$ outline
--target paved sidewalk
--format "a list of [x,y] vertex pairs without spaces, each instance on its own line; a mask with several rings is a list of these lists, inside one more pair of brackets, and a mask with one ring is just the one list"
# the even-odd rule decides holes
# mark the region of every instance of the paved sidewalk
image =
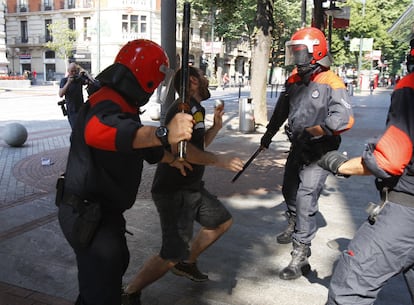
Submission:
[[[283,214],[285,209],[281,192],[283,168],[289,144],[281,131],[275,137],[270,149],[262,152],[246,171],[235,183],[229,182],[234,174],[221,169],[207,168],[205,176],[206,186],[212,193],[217,194],[233,214],[234,224],[228,232],[199,258],[199,269],[209,274],[210,282],[196,283],[169,274],[143,291],[142,303],[146,305],[168,304],[181,305],[297,305],[322,305],[326,301],[327,289],[335,260],[366,216],[365,209],[367,203],[378,199],[371,177],[353,177],[349,179],[340,179],[330,176],[320,200],[320,212],[318,216],[319,230],[312,245],[311,274],[294,281],[279,280],[278,273],[290,260],[291,245],[277,245],[275,236],[286,224]],[[58,225],[54,203],[54,184],[57,176],[64,170],[69,144],[69,126],[66,120],[61,118],[56,105],[57,99],[52,87],[50,91],[54,105],[44,118],[29,106],[28,117],[21,121],[29,131],[29,138],[23,147],[13,149],[0,140],[0,305],[63,305],[72,304],[77,294],[76,265],[73,252],[64,239]],[[126,283],[133,276],[145,259],[158,251],[160,244],[160,231],[158,217],[149,193],[155,166],[146,165],[136,204],[126,212],[128,228],[134,235],[127,237],[131,256],[129,268],[125,276]],[[352,98],[356,121],[355,127],[343,137],[342,149],[352,156],[360,154],[366,139],[377,134],[383,128],[389,103],[389,90],[377,89],[371,97],[366,91]],[[208,150],[219,152],[232,152],[245,160],[257,149],[264,128],[252,133],[242,133],[238,131],[237,87],[229,90],[213,92],[213,100],[203,103],[210,114],[216,97],[224,99],[227,107],[225,121],[226,125]],[[381,292],[377,305],[410,305],[410,298],[402,277],[396,277]],[[0,133],[7,122],[2,103],[12,103],[7,93],[0,93]],[[52,165],[42,166],[40,160],[43,156],[51,159]],[[273,108],[275,99],[269,97],[269,109]],[[148,114],[144,114],[144,119],[149,121]]]

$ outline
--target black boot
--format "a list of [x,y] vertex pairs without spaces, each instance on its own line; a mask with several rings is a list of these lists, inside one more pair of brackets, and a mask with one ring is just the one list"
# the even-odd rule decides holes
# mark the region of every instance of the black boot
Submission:
[[291,280],[296,279],[303,275],[306,275],[311,270],[308,260],[308,258],[311,254],[309,245],[304,244],[293,241],[293,251],[291,252],[292,258],[288,266],[280,272],[279,277],[284,280]]
[[296,221],[296,215],[295,215],[290,211],[286,211],[286,216],[288,220],[288,225],[286,229],[280,234],[276,238],[278,243],[283,244],[287,244],[292,242],[292,235],[295,229]]

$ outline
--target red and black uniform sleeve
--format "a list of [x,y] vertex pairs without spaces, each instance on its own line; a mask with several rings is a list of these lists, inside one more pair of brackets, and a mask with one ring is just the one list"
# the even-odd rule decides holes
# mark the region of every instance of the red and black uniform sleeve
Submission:
[[[404,174],[405,170],[412,171],[413,152],[414,134],[414,73],[411,73],[400,81],[392,94],[390,107],[388,112],[385,131],[379,138],[368,143],[363,154],[363,161],[371,172],[378,178],[389,178],[393,176],[400,176]],[[414,190],[411,190],[411,194]]]
[[110,151],[132,152],[133,148],[132,144],[137,130],[142,126],[136,109],[128,103],[114,91],[108,88],[103,88],[89,98],[91,106],[88,116],[84,134],[86,143],[93,148]]
[[[143,165],[143,160],[151,159],[154,163],[162,158],[164,151],[162,146],[145,149],[133,149],[133,142],[136,132],[142,125],[136,109],[110,88],[104,87],[92,95],[89,100],[90,106],[84,120],[79,121],[81,125],[77,125],[74,130],[75,136],[72,141],[70,156],[71,164],[78,163],[71,172],[71,180],[76,181],[72,183],[71,192],[75,194],[81,194],[83,198],[100,202],[105,210],[119,210],[123,211],[131,207],[135,201],[140,182]],[[87,147],[90,152],[90,158],[84,162],[78,162],[84,150],[83,146]],[[85,181],[88,183],[77,183],[77,181]]]

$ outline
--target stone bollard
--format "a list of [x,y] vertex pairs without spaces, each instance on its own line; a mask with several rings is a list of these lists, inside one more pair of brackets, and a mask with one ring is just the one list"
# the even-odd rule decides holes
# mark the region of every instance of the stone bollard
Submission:
[[16,123],[10,123],[6,125],[5,125],[2,136],[3,140],[9,145],[13,147],[18,147],[23,145],[27,139],[28,134],[26,129],[22,124]]

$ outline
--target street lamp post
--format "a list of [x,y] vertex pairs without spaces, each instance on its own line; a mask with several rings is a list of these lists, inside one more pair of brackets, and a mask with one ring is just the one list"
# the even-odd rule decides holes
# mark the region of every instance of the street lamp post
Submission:
[[11,72],[9,68],[9,74],[14,75],[16,74],[15,69],[15,63],[16,53],[17,55],[20,51],[20,49],[18,48],[9,47],[11,48],[7,48],[7,50],[10,55],[12,60],[11,70]]
[[11,68],[12,72],[12,75],[16,74],[15,73],[14,62],[15,56],[14,52],[15,54],[14,48],[11,49],[12,65],[12,70]]
[[101,68],[101,5],[100,0],[98,0],[97,3],[97,45],[97,70],[96,74],[98,74],[100,72]]
[[[360,81],[361,73],[362,55],[363,41],[363,37],[361,34],[359,48],[358,66],[357,83],[357,87],[358,91],[361,91],[361,86]],[[362,17],[364,20],[365,14],[365,0],[361,0],[363,6],[362,7]]]
[[214,57],[215,59],[214,52],[214,31],[215,13],[215,8],[213,5],[211,13],[211,45],[210,64],[210,77],[215,78],[214,71],[214,62],[215,64]]
[[301,23],[302,27],[305,27],[306,25],[306,0],[302,0],[301,13]]

